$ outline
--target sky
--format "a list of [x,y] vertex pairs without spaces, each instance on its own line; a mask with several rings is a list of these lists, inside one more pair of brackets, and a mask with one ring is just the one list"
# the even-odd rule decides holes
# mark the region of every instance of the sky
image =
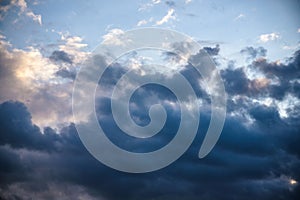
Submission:
[[[0,0],[0,199],[10,200],[21,199],[70,199],[87,200],[100,199],[107,200],[130,199],[205,199],[298,199],[300,195],[300,133],[300,0],[245,0],[241,1],[229,0],[183,0],[175,1],[153,0],[134,1],[58,0]],[[205,84],[207,80],[194,70],[192,66],[172,53],[159,50],[137,50],[117,58],[105,71],[96,90],[95,108],[98,121],[108,137],[115,145],[132,152],[147,152],[156,150],[168,144],[175,136],[180,124],[180,105],[175,95],[167,88],[153,84],[144,85],[135,91],[130,101],[130,114],[134,122],[142,126],[150,124],[149,110],[152,105],[158,103],[164,107],[167,115],[166,122],[157,135],[146,139],[135,138],[125,134],[112,114],[111,102],[113,89],[125,72],[131,69],[136,80],[151,74],[164,80],[177,80],[175,73],[179,72],[187,79],[195,92],[200,106],[200,122],[196,137],[185,153],[177,160],[165,168],[147,173],[135,174],[117,171],[103,164],[93,157],[80,140],[72,111],[72,94],[76,77],[87,58],[101,45],[114,45],[121,48],[126,41],[123,35],[128,31],[147,27],[163,28],[180,32],[193,38],[210,55],[218,70],[227,94],[227,110],[225,122],[221,135],[215,147],[206,157],[199,159],[198,152],[210,123],[211,112],[210,87]],[[186,56],[187,60],[192,60],[198,56],[187,53],[187,45],[174,43],[168,47]],[[124,94],[130,89],[131,83],[122,87]],[[154,61],[166,66],[148,66]]]

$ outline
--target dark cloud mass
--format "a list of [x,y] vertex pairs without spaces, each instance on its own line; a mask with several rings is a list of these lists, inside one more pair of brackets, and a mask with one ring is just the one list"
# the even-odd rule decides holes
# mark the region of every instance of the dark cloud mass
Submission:
[[[105,166],[99,162],[89,154],[81,142],[73,123],[59,130],[47,127],[42,130],[32,122],[30,113],[24,103],[16,101],[6,101],[0,105],[0,199],[14,200],[19,199],[80,199],[91,200],[95,199],[114,200],[134,199],[181,200],[197,200],[268,199],[297,200],[300,195],[300,184],[291,184],[291,180],[300,180],[300,151],[299,147],[300,139],[299,105],[287,111],[287,117],[281,116],[275,104],[265,105],[251,100],[251,97],[276,97],[274,86],[267,84],[262,84],[260,80],[249,80],[243,68],[227,68],[221,72],[228,95],[228,113],[223,131],[217,145],[209,155],[203,159],[198,159],[197,154],[209,124],[210,116],[209,112],[201,112],[200,127],[197,136],[188,151],[178,160],[166,168],[154,172],[143,174],[130,174],[116,171]],[[97,100],[96,106],[99,122],[107,132],[107,136],[118,146],[134,151],[143,152],[159,148],[167,143],[174,135],[178,127],[174,125],[180,120],[179,113],[164,103],[168,114],[167,122],[161,133],[145,142],[123,136],[111,116],[110,99],[105,97]],[[299,84],[296,80],[299,76],[299,51],[287,64],[273,63],[263,59],[256,59],[249,67],[259,70],[269,78],[275,77],[279,79],[278,90],[283,90],[282,98],[288,94],[299,97]],[[153,99],[159,102],[170,101],[176,103],[176,99],[172,93],[164,88],[153,85],[146,85],[136,91],[132,99],[131,113],[136,122],[144,125],[149,123],[148,111]],[[202,77],[187,65],[181,72],[191,83],[200,98],[204,99],[208,98],[207,94],[200,89],[198,82]],[[117,65],[113,68],[109,68],[100,82],[103,87],[111,88],[124,72],[121,66]],[[212,55],[218,55],[220,47],[205,49]],[[67,77],[64,71],[61,75]],[[172,133],[165,136],[165,132]]]

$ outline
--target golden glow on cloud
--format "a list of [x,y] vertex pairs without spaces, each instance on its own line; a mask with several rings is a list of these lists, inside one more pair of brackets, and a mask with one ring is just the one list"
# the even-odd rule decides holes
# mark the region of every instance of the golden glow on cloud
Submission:
[[297,181],[293,179],[290,179],[290,184],[293,185],[297,184]]

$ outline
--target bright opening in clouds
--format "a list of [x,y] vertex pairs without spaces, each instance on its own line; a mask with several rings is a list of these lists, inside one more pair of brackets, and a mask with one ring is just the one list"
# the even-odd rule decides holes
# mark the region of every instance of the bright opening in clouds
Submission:
[[[103,200],[144,199],[173,200],[226,199],[299,199],[300,195],[300,40],[300,2],[296,0],[282,1],[276,0],[254,1],[180,0],[95,1],[65,0],[50,1],[40,0],[0,0],[0,199],[10,200],[21,199]],[[120,148],[137,153],[144,153],[158,150],[170,143],[176,135],[180,125],[182,113],[178,99],[170,89],[156,84],[146,84],[134,91],[128,106],[132,121],[143,128],[152,122],[148,112],[153,105],[160,104],[165,110],[165,123],[155,136],[142,139],[125,134],[112,115],[112,93],[117,83],[128,70],[132,70],[132,80],[121,84],[124,95],[134,87],[134,83],[149,75],[165,80],[169,80],[180,88],[178,73],[188,80],[197,97],[191,102],[188,94],[184,99],[191,114],[200,106],[199,126],[196,137],[185,153],[177,160],[165,168],[148,173],[134,174],[117,171],[106,166],[94,158],[82,143],[75,125],[72,110],[72,96],[75,80],[85,61],[100,44],[119,52],[137,41],[125,35],[128,30],[148,27],[170,29],[191,36],[213,60],[224,85],[227,94],[226,117],[224,127],[216,145],[206,157],[199,159],[198,154],[211,120],[213,103],[210,96],[216,91],[214,79],[205,77],[197,72],[190,63],[199,55],[190,53],[190,41],[180,42],[166,42],[161,45],[170,51],[148,49],[131,51],[117,58],[109,51],[102,57],[94,57],[98,65],[110,64],[103,74],[95,91],[95,116],[111,142]],[[84,113],[79,113],[78,120],[84,122],[90,119]],[[153,164],[148,160],[140,164],[145,166]],[[143,35],[154,42],[154,35]],[[108,150],[99,153],[110,155]],[[116,103],[123,103],[115,96]],[[191,127],[188,121],[184,126]],[[85,102],[80,102],[84,108]]]

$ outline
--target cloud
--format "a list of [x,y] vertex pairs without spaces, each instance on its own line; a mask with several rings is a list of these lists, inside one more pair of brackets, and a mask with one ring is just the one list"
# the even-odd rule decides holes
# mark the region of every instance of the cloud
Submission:
[[131,42],[128,38],[125,38],[124,33],[124,31],[120,29],[111,29],[106,35],[102,36],[103,39],[102,44],[106,45],[123,46]]
[[70,35],[64,36],[66,35],[61,34],[61,40],[65,43],[61,45],[59,45],[59,51],[62,51],[66,53],[72,57],[72,60],[74,64],[78,64],[84,61],[89,54],[88,52],[84,51],[84,48],[88,46],[87,45],[86,43],[83,43],[83,38],[82,38],[78,36],[68,36]]
[[4,190],[0,190],[2,194],[2,198],[7,199],[56,199],[58,198],[62,200],[72,200],[70,199],[79,200],[106,200],[100,196],[96,197],[86,191],[86,189],[79,185],[62,184],[58,182],[56,182],[44,184],[38,188],[35,189],[34,192],[31,190],[30,185],[34,185],[31,187],[37,187],[37,186],[31,183],[25,182],[26,183],[22,182],[18,183],[15,183],[10,185]]
[[[210,123],[209,96],[201,87],[201,76],[188,63],[179,70],[187,79],[198,95],[198,100],[205,102],[201,107],[200,127],[194,142],[185,154],[174,163],[161,170],[144,174],[132,174],[119,172],[105,166],[92,157],[84,147],[73,124],[68,123],[60,127],[53,127],[52,122],[63,121],[71,116],[68,108],[70,97],[68,92],[72,87],[72,78],[61,78],[70,76],[72,63],[78,63],[72,59],[86,46],[80,37],[62,37],[63,43],[57,51],[48,57],[43,56],[39,50],[35,48],[24,50],[9,48],[10,44],[2,38],[0,45],[1,98],[12,90],[14,101],[1,100],[0,109],[0,199],[101,199],[105,200],[132,199],[187,199],[191,200],[195,199],[276,199],[279,195],[283,199],[295,199],[299,193],[299,184],[290,184],[291,179],[299,182],[300,156],[299,113],[300,109],[299,100],[299,51],[284,63],[269,61],[263,58],[254,58],[252,63],[244,67],[230,67],[223,69],[221,73],[228,95],[228,113],[223,131],[217,145],[211,153],[200,161],[197,156],[205,133]],[[180,120],[180,108],[173,93],[165,88],[154,85],[144,85],[136,91],[131,100],[130,110],[134,121],[142,125],[149,123],[148,109],[155,103],[161,103],[166,109],[168,116],[166,124],[158,135],[142,141],[124,134],[117,126],[111,114],[111,108],[109,95],[96,99],[95,106],[99,122],[110,139],[119,147],[138,152],[145,152],[158,149],[167,144],[175,136]],[[99,82],[99,88],[111,93],[116,82],[128,69],[120,61],[106,71],[103,78]],[[188,52],[189,42],[169,44],[176,52],[180,52],[192,59]],[[257,57],[261,54],[259,48],[244,48],[244,53]],[[274,98],[273,86],[280,86],[284,94],[282,98]],[[247,71],[250,69],[261,73],[261,77],[250,77]],[[213,55],[218,55],[220,50],[217,45],[215,48],[205,47]],[[280,107],[285,108],[286,116],[282,117]],[[137,67],[135,78],[141,78]],[[33,89],[32,93],[24,92],[25,89]],[[163,72],[160,78],[169,78]],[[28,73],[18,69],[30,69]],[[161,56],[174,56],[174,54],[164,54]],[[131,85],[125,85],[124,90]],[[278,83],[271,82],[278,79]],[[173,80],[176,83],[176,75]]]
[[76,72],[75,71],[71,71],[65,68],[63,68],[59,70],[56,72],[56,75],[61,77],[63,78],[72,79],[70,80],[75,80],[76,76]]
[[54,50],[49,58],[51,58],[49,59],[55,62],[57,61],[61,61],[69,64],[73,64],[71,63],[73,62],[71,56],[66,53],[67,52],[61,51],[55,50],[55,52]]
[[277,33],[271,33],[269,34],[263,34],[259,36],[259,38],[260,42],[265,43],[267,42],[276,40],[280,38],[280,35]]
[[149,22],[146,20],[140,20],[137,24],[137,26],[141,26],[147,24]]
[[245,18],[245,15],[241,13],[242,14],[239,14],[236,18],[235,16],[234,21],[237,21],[242,19]]
[[31,47],[29,47],[25,50],[14,48],[12,48],[2,35],[0,42],[0,59],[1,63],[0,72],[0,90],[1,92],[0,103],[8,100],[18,100],[26,103],[32,115],[34,123],[41,127],[49,126],[58,127],[70,123],[73,119],[71,111],[71,107],[72,81],[75,77],[76,73],[76,65],[84,60],[87,53],[80,50],[87,45],[82,43],[82,39],[78,37],[65,37],[61,40],[65,43],[58,46],[59,50],[53,52],[50,58],[43,55],[39,49]]
[[177,4],[173,1],[165,1],[165,4],[170,7],[175,7],[176,5]]
[[38,23],[40,24],[38,25],[42,25],[42,16],[40,15],[35,14],[31,11],[27,11],[29,12],[26,12],[26,16],[27,16],[33,19],[33,21],[37,22]]
[[170,22],[168,21],[172,19],[173,20],[177,19],[176,18],[174,14],[175,12],[175,11],[172,7],[170,10],[169,8],[167,15],[166,15],[160,20],[156,22],[156,25],[161,25],[165,23]]
[[34,21],[38,23],[40,25],[42,25],[42,16],[34,13],[29,9],[25,0],[11,0],[9,3],[5,1],[3,1],[4,3],[3,7],[1,4],[0,9],[0,11],[4,12],[0,14],[0,20],[3,20],[5,13],[13,7],[18,7],[20,10],[19,16],[23,14],[30,18]]
[[296,50],[300,48],[300,42],[299,42],[295,45],[284,45],[282,48],[282,49],[287,50]]
[[248,55],[248,58],[253,59],[259,57],[265,57],[267,52],[268,51],[264,48],[262,47],[258,47],[256,48],[249,46],[251,47],[247,47],[241,50],[240,53]]
[[[300,142],[300,138],[296,128],[299,124],[292,126],[282,126],[282,121],[278,116],[276,108],[250,104],[240,105],[233,110],[247,109],[255,120],[253,125],[247,126],[242,123],[243,116],[228,116],[220,139],[216,147],[209,156],[201,160],[197,159],[197,152],[202,140],[201,133],[207,128],[210,116],[204,113],[198,135],[191,147],[181,158],[167,168],[154,172],[140,175],[117,172],[103,165],[93,158],[84,148],[73,125],[68,126],[57,132],[49,127],[44,129],[44,134],[31,122],[29,113],[24,104],[17,102],[4,102],[0,107],[1,127],[5,127],[5,134],[0,139],[0,160],[2,164],[0,168],[0,184],[1,198],[23,198],[28,197],[43,199],[51,198],[72,199],[81,197],[87,199],[109,199],[113,200],[124,199],[193,199],[205,198],[214,199],[224,199],[273,198],[279,194],[286,199],[295,197],[299,188],[299,184],[293,185],[289,184],[289,179],[300,180],[298,170],[300,166],[298,146],[291,144]],[[103,122],[109,130],[108,135],[117,145],[134,146],[139,143],[131,138],[125,140],[121,137],[112,137],[118,131],[114,127],[113,120],[107,115]],[[141,146],[141,150],[149,150],[159,143],[163,144],[168,141],[167,135],[160,135],[160,139],[153,140]],[[165,131],[174,131],[177,113],[169,113],[170,118]],[[134,100],[146,100],[152,94],[146,91],[142,92]],[[140,116],[145,110],[134,110],[136,116]],[[108,107],[98,107],[99,114]],[[269,131],[270,124],[274,130]],[[250,190],[243,190],[244,186]],[[163,93],[167,96],[171,94]],[[146,105],[142,103],[138,105]]]
[[142,11],[147,10],[151,8],[155,5],[157,5],[161,3],[161,0],[152,0],[151,2],[143,4],[139,7],[138,11]]
[[244,69],[240,68],[238,69],[233,69],[235,70],[229,69],[225,69],[227,70],[222,71],[222,77],[225,83],[225,87],[227,92],[230,94],[243,94],[248,92],[249,90],[249,86],[250,82],[243,70]]
[[209,47],[204,47],[203,49],[211,56],[215,56],[219,54],[220,48],[218,44],[213,48]]
[[271,97],[275,98],[279,100],[283,99],[285,95],[289,94],[290,93],[298,97],[299,97],[298,87],[298,83],[297,80],[299,79],[300,75],[299,69],[300,65],[300,52],[296,50],[293,57],[289,59],[289,63],[285,64],[278,62],[269,62],[265,59],[258,59],[252,63],[251,67],[256,70],[258,70],[264,73],[266,77],[267,77],[271,80],[278,80],[274,84],[270,84],[268,88],[268,91]]
[[137,24],[137,26],[140,26],[145,25],[151,22],[153,22],[153,17],[151,17],[147,20],[143,19],[145,20],[140,20]]
[[256,59],[246,67],[236,67],[227,68],[221,71],[222,76],[224,80],[227,91],[228,92],[233,95],[246,95],[252,98],[265,97],[269,97],[274,98],[277,100],[283,100],[286,95],[290,94],[294,96],[299,97],[298,86],[298,80],[300,76],[299,71],[299,51],[296,51],[292,57],[288,59],[285,64],[277,61],[275,62],[269,61],[265,58],[258,56],[264,56],[266,52],[266,49],[260,48],[246,47],[239,52],[243,53],[248,54],[250,59]]
[[300,33],[300,28],[296,31],[299,33]]

